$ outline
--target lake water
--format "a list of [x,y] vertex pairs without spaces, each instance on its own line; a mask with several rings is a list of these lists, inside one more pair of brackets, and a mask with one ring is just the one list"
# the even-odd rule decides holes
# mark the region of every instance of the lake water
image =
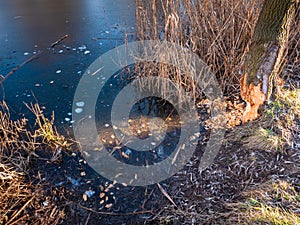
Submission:
[[[130,42],[135,40],[135,0],[119,0],[115,1],[103,0],[90,0],[82,1],[66,0],[54,1],[38,0],[34,1],[14,0],[0,0],[0,41],[1,45],[0,58],[0,73],[4,76],[21,63],[38,53],[38,57],[26,64],[8,77],[4,82],[4,91],[0,91],[0,98],[5,100],[9,106],[12,119],[20,118],[24,116],[33,124],[34,114],[26,107],[24,103],[38,102],[47,118],[49,118],[54,110],[55,124],[59,131],[64,134],[69,133],[72,137],[72,108],[74,93],[81,77],[92,62],[104,53],[126,41]],[[111,107],[116,95],[125,83],[117,79],[106,82],[112,86],[105,86],[99,95],[96,112],[97,126],[99,130],[107,130],[105,126],[110,122]],[[167,139],[160,147],[147,153],[138,153],[132,150],[132,160],[140,158],[139,164],[145,164],[145,160],[159,161],[171,153],[178,140],[179,131],[176,125],[173,130],[168,132]],[[133,108],[131,116],[158,116],[161,107],[149,109],[147,99],[144,103],[145,109],[140,111],[138,106]],[[121,159],[121,152],[130,152],[125,146],[115,157]],[[108,131],[103,137],[115,135],[112,129]],[[66,35],[68,36],[52,48],[53,44]],[[170,110],[165,112],[164,119],[170,116]],[[141,124],[147,124],[144,120]],[[163,145],[165,150],[161,151]],[[152,115],[148,113],[152,110]],[[144,138],[149,136],[145,134]],[[140,124],[135,127],[139,128]],[[137,133],[141,130],[137,129]]]
[[[67,0],[52,1],[40,0],[31,1],[17,0],[0,0],[0,74],[4,76],[15,67],[38,52],[42,52],[39,57],[20,68],[4,82],[5,94],[0,90],[0,98],[5,99],[11,110],[12,118],[18,118],[24,115],[28,117],[32,116],[23,103],[38,102],[44,109],[46,116],[50,116],[53,110],[55,113],[56,123],[61,127],[70,125],[64,118],[70,118],[72,102],[76,87],[82,75],[91,63],[102,54],[116,46],[124,43],[125,38],[133,42],[135,33],[135,5],[134,0],[83,0],[79,1]],[[58,40],[65,35],[69,36],[53,49],[50,48],[51,44]]]

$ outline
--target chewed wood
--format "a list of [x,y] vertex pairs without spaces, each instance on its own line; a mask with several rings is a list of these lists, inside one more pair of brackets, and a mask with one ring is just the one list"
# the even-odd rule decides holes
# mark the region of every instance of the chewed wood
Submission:
[[252,83],[251,82],[248,86],[247,81],[246,82],[247,77],[245,74],[241,80],[241,97],[245,100],[247,104],[246,109],[243,115],[242,122],[245,123],[249,121],[251,121],[255,119],[259,116],[258,111],[259,107],[263,105],[266,99],[266,96],[261,90],[262,83],[260,83],[256,86]]

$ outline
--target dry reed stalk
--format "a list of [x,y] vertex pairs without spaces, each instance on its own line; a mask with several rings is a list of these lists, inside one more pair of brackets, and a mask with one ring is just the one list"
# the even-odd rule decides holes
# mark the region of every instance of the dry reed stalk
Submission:
[[[227,94],[235,94],[239,93],[239,81],[243,71],[242,67],[248,48],[263,0],[244,1],[234,0],[212,0],[190,1],[186,0],[174,1],[170,0],[166,1],[158,0],[149,1],[143,0],[136,0],[137,6],[136,12],[137,18],[137,36],[139,40],[149,40],[156,39],[172,42],[187,48],[198,55],[212,70],[216,75],[223,91]],[[300,30],[295,28],[299,27],[299,10],[291,32],[289,44],[289,53],[287,56],[287,65],[289,70],[300,72],[299,65],[299,40]],[[172,75],[176,77],[175,81],[180,85],[189,86],[194,84],[186,80],[187,74],[184,75],[173,69],[167,68],[163,65],[158,66],[154,65],[144,64],[143,74],[147,74],[150,71],[156,70],[158,76],[165,77]],[[193,95],[200,95],[199,91],[192,87]]]
[[[45,198],[43,186],[39,184],[34,185],[28,181],[28,177],[32,163],[32,159],[37,157],[36,150],[51,149],[58,146],[67,147],[68,143],[58,135],[54,128],[52,123],[44,117],[38,105],[32,105],[32,110],[35,114],[37,121],[37,125],[36,130],[30,130],[27,124],[27,120],[25,118],[15,121],[11,121],[8,107],[3,101],[0,105],[0,224],[58,224],[64,216],[63,209],[57,210],[52,218],[53,211],[51,207],[44,207],[41,203]],[[50,206],[56,207],[53,199],[46,204]]]

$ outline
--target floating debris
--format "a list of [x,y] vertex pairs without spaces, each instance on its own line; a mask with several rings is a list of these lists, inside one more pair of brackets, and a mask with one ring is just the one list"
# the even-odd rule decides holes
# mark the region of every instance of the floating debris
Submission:
[[82,176],[86,176],[86,171],[85,173],[84,171],[79,174]]
[[49,203],[48,201],[44,201],[43,204],[44,207],[46,207],[50,204]]
[[60,74],[62,71],[61,70],[57,70],[56,73],[56,74]]
[[90,53],[89,49],[88,51],[87,49],[84,53],[84,55],[86,55]]
[[38,83],[37,84],[36,82],[35,87],[40,87],[42,85]]
[[81,51],[86,50],[87,47],[84,45],[80,45],[82,46],[78,47],[78,51],[79,50]]
[[91,190],[87,190],[87,192],[86,190],[84,194],[89,198],[92,197],[95,193],[95,191]]
[[61,186],[66,182],[61,182],[63,181],[59,182],[54,185],[56,187]]
[[74,187],[75,185],[75,187],[80,185],[80,181],[79,183],[80,179],[77,180],[73,178],[69,177],[67,177],[67,180],[71,182]]
[[63,50],[59,50],[58,53],[63,53]]
[[81,101],[82,102],[76,102],[76,106],[81,107],[83,107],[85,103]]
[[164,158],[165,157],[164,148],[161,144],[157,149],[157,156],[161,158]]
[[109,127],[110,125],[109,124],[105,124],[105,127]]
[[27,52],[24,53],[25,57],[26,56],[30,54]]
[[54,82],[53,80],[48,83],[52,84],[54,83]]
[[133,152],[131,150],[127,148],[125,152],[126,155],[129,155]]
[[111,203],[110,203],[106,205],[105,208],[111,208],[113,204]]
[[66,117],[65,120],[67,122],[68,122],[72,119]]
[[102,198],[104,198],[106,194],[102,192],[103,193],[100,193],[99,197]]
[[81,108],[77,108],[76,107],[75,112],[79,114],[80,113],[84,110]]

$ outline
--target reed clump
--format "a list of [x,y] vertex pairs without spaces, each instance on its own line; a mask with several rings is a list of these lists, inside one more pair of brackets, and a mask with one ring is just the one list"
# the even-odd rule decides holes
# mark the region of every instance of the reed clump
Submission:
[[[261,7],[263,0],[244,1],[234,0],[230,1],[208,0],[195,1],[183,0],[175,1],[169,0],[165,1],[157,0],[150,1],[142,0],[136,0],[137,36],[139,40],[158,40],[171,42],[186,48],[195,53],[207,64],[216,76],[223,91],[226,95],[235,94],[239,94],[239,81],[243,72],[243,65],[249,46],[254,29]],[[294,77],[299,76],[300,69],[299,62],[300,54],[299,50],[300,44],[299,40],[300,31],[296,28],[300,26],[298,10],[291,30],[286,58],[286,64],[283,75],[286,79],[286,83],[299,84]],[[168,77],[177,84],[184,87],[188,87],[193,94],[201,98],[201,92],[194,87],[194,82],[187,78],[187,74],[182,74],[176,69],[161,65],[147,63],[137,72],[146,76],[150,74],[162,77]]]
[[66,149],[71,143],[57,133],[53,125],[53,120],[46,119],[38,105],[31,105],[30,108],[35,115],[36,119],[36,126],[33,130],[28,124],[28,121],[24,118],[15,121],[11,120],[9,109],[5,102],[1,102],[0,107],[0,224],[58,224],[65,216],[64,209],[60,209],[54,199],[55,195],[48,197],[45,192],[44,184],[40,183],[36,183],[34,178],[30,174],[34,166],[35,159],[39,158],[37,151],[48,151],[54,155],[50,160],[58,159],[58,148],[62,148]]

